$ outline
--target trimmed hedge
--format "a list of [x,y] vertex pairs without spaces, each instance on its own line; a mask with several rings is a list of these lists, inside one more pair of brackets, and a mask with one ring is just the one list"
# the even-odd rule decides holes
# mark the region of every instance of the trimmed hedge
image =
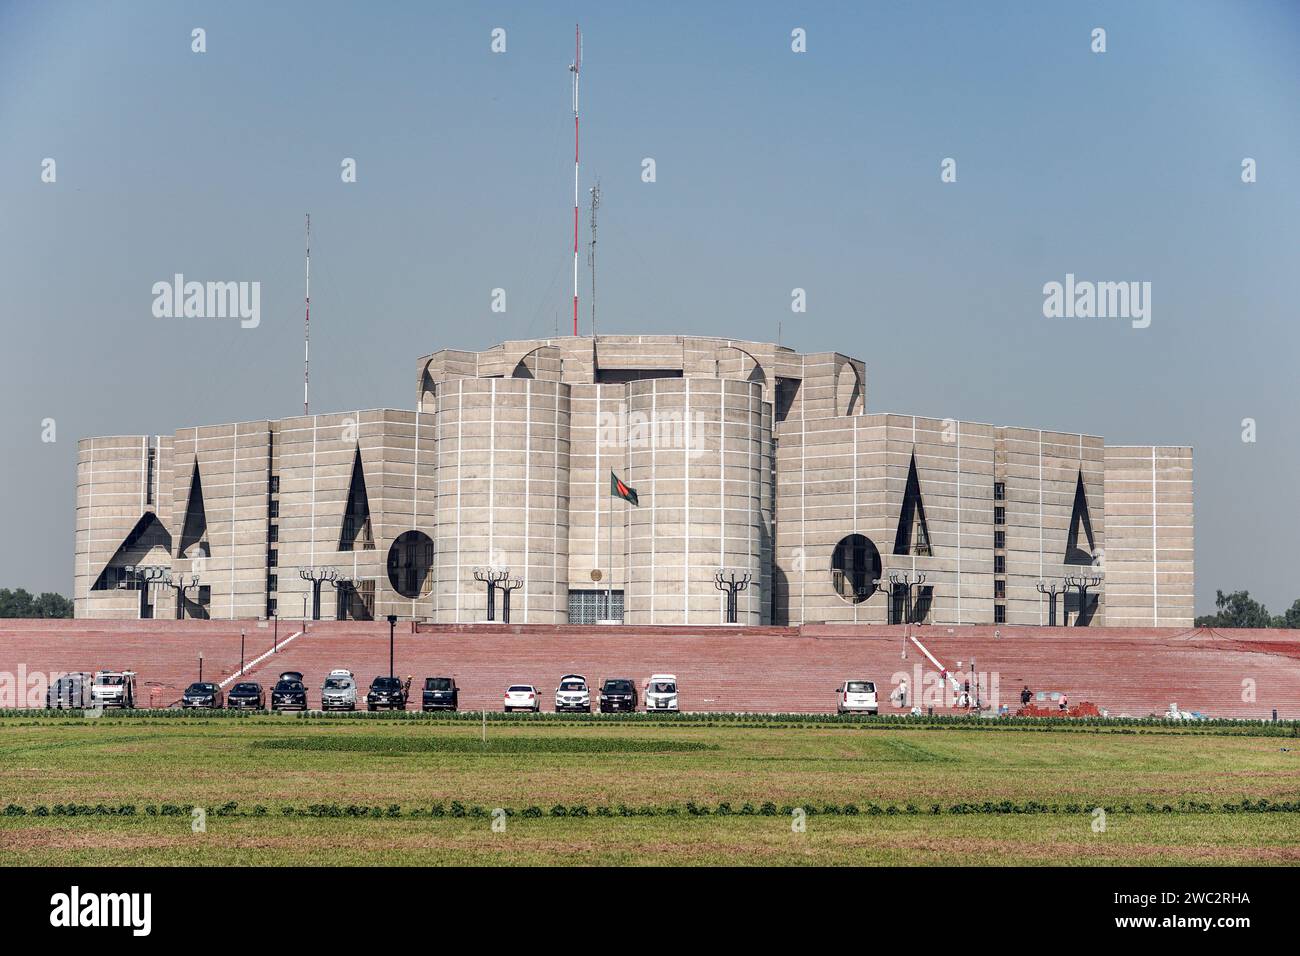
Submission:
[[[652,724],[658,727],[725,727],[789,729],[955,729],[997,732],[1026,731],[1139,734],[1173,732],[1196,736],[1252,736],[1300,738],[1300,720],[1216,719],[1180,722],[1159,717],[1129,718],[982,717],[967,715],[879,715],[713,713],[658,714],[642,712],[582,715],[548,713],[530,714],[489,711],[486,722],[523,725],[542,724],[592,727],[613,724]],[[163,709],[138,709],[107,712],[97,720],[110,722],[146,718],[204,721],[263,719],[281,721],[397,721],[431,723],[480,723],[485,719],[482,711],[437,712],[425,713],[419,711],[291,712],[274,715],[264,712]],[[0,717],[24,717],[30,720],[15,726],[37,726],[83,718],[82,710],[0,709]]]
[[[1238,802],[1215,803],[1182,799],[1176,804],[1103,804],[1081,803],[1049,804],[1031,800],[1019,804],[1008,800],[929,805],[923,808],[911,803],[902,806],[895,804],[776,804],[768,800],[757,806],[748,801],[737,807],[726,801],[713,805],[688,801],[684,804],[595,806],[556,804],[550,807],[501,808],[506,816],[527,819],[552,818],[789,816],[798,808],[809,816],[987,815],[1090,814],[1099,807],[1109,814],[1237,814],[1300,813],[1300,801],[1242,800]],[[449,803],[405,808],[398,804],[383,806],[315,803],[300,807],[285,804],[279,808],[280,816],[300,818],[362,818],[379,819],[458,818],[487,819],[493,809],[454,800]],[[61,804],[26,807],[10,803],[0,811],[0,817],[140,816],[190,817],[195,805],[109,805]],[[261,817],[269,814],[268,808],[260,804],[246,809],[232,801],[203,810],[211,817]]]

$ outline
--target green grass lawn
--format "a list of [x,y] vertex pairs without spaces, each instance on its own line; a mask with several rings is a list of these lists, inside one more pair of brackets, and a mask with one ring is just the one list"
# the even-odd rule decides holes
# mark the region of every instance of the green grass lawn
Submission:
[[[1206,734],[1159,727],[1138,734],[1104,726],[1021,730],[944,724],[884,727],[870,723],[740,722],[494,719],[486,727],[465,719],[410,720],[105,716],[99,717],[0,717],[0,809],[0,864],[499,864],[503,863],[946,864],[962,863],[1157,864],[1300,863],[1300,750],[1295,739],[1229,728]],[[1223,806],[1264,800],[1291,805],[1281,812],[1225,812]],[[132,815],[61,812],[66,804],[133,808]],[[193,832],[188,806],[208,808],[203,832]],[[793,830],[793,807],[810,807],[801,833]],[[491,810],[505,807],[504,830],[493,831]],[[1001,802],[1038,812],[996,812]],[[1107,806],[1104,831],[1091,810]]]

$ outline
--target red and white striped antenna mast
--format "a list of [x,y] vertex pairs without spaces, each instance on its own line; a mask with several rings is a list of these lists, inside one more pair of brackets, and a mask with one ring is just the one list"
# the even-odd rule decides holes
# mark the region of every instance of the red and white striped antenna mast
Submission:
[[304,335],[304,416],[309,415],[309,400],[308,396],[309,376],[309,341],[310,319],[310,216],[309,212],[306,216],[306,285]]
[[574,257],[573,284],[573,336],[579,335],[578,320],[579,221],[579,81],[581,54],[581,35],[579,26],[575,24],[575,57],[569,68],[573,75],[572,98],[572,105],[574,117],[575,143],[574,212],[573,226],[574,230],[573,253]]

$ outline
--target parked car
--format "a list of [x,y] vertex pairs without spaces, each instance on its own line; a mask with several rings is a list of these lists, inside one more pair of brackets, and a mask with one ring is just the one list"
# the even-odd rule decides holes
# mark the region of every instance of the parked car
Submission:
[[262,686],[256,682],[242,682],[234,685],[226,696],[226,709],[237,710],[251,709],[260,710],[265,708],[265,695]]
[[577,711],[590,713],[591,709],[590,692],[585,675],[569,674],[561,678],[555,694],[555,712]]
[[422,711],[443,710],[457,711],[458,707],[458,697],[459,689],[453,677],[427,677],[424,682],[422,697]]
[[357,701],[357,689],[354,675],[351,671],[344,669],[335,669],[330,672],[322,686],[321,697],[321,710],[342,710],[351,711],[355,710]]
[[181,699],[181,705],[183,709],[219,709],[223,707],[224,696],[217,684],[208,682],[193,682],[184,692]]
[[516,684],[507,688],[504,698],[504,711],[508,713],[517,710],[530,710],[536,713],[540,711],[540,698],[536,688],[532,685]]
[[284,679],[283,674],[272,690],[270,707],[271,711],[294,710],[306,711],[308,706],[307,701],[307,689],[301,680]]
[[861,679],[857,680],[847,680],[836,688],[837,698],[837,712],[841,714],[856,712],[874,715],[878,714],[878,698],[875,683],[869,680]]
[[92,706],[103,708],[115,707],[124,709],[135,708],[135,685],[136,673],[132,671],[97,671],[94,676],[91,688]]
[[606,713],[618,711],[636,711],[638,703],[638,695],[634,682],[629,678],[607,678],[603,683],[599,697],[599,708],[601,713]]
[[46,707],[53,709],[82,709],[92,706],[91,686],[92,674],[83,672],[63,675],[51,682],[47,690]]
[[373,679],[367,697],[367,707],[369,711],[374,711],[380,708],[399,710],[406,710],[410,677],[404,681],[400,678],[389,676],[378,676]]
[[647,712],[679,712],[679,702],[677,680],[674,674],[652,674],[647,683],[645,695],[645,707]]

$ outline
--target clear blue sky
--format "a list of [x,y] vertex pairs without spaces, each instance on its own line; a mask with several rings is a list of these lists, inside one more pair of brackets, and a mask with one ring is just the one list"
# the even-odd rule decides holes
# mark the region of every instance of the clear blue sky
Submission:
[[[1189,443],[1196,449],[1198,611],[1211,610],[1215,589],[1248,588],[1278,613],[1300,594],[1293,544],[1300,527],[1296,284],[1300,226],[1300,4],[1288,2],[734,4],[70,3],[0,1],[0,461],[4,461],[0,585],[71,592],[76,439],[100,434],[169,432],[182,425],[286,416],[301,410],[302,216],[313,216],[313,408],[412,406],[417,355],[443,347],[479,348],[564,327],[571,281],[570,62],[574,21],[584,25],[582,190],[601,177],[600,330],[713,334],[783,340],[802,350],[837,349],[867,361],[869,409],[1089,432],[1117,443]],[[262,325],[154,319],[150,287],[173,275],[262,282]],[[1042,285],[1065,277],[1152,281],[1152,324],[1042,317]],[[809,311],[796,321],[788,306],[792,287],[807,289]],[[957,159],[958,182],[939,182],[942,158]],[[807,29],[808,53],[790,52],[792,28]],[[507,289],[507,313],[488,310],[493,287]],[[492,28],[507,30],[507,53],[489,52]],[[358,183],[340,182],[343,158],[358,160]],[[1258,161],[1258,183],[1241,183],[1242,158]],[[206,28],[208,53],[191,53],[192,28]],[[1107,53],[1090,52],[1092,28],[1107,30]],[[57,160],[57,183],[39,181],[43,158]],[[658,182],[639,181],[645,156],[657,160]],[[1257,419],[1258,442],[1240,441],[1244,417]],[[40,442],[45,417],[57,420],[57,442]]]

